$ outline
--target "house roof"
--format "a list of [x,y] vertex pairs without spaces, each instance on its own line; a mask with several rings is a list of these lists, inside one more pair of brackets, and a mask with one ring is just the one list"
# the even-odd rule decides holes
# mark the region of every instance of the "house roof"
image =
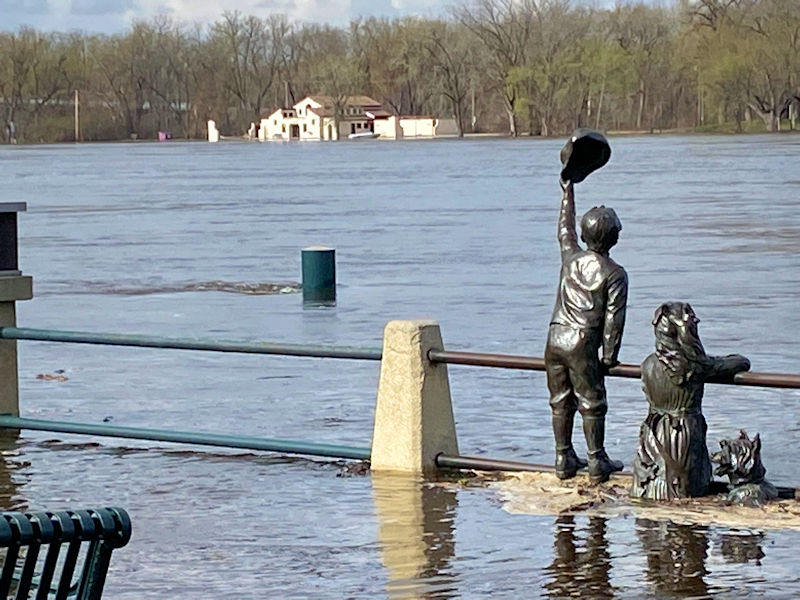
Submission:
[[[381,108],[378,109],[364,110],[362,114],[353,115],[345,114],[340,115],[340,119],[343,121],[350,120],[362,120],[366,117],[368,119],[387,118],[393,115]],[[315,108],[311,107],[310,111],[321,117],[334,117],[335,113],[334,109],[329,107],[319,108]]]
[[320,108],[313,108],[313,107],[309,110],[321,117],[329,117],[334,116],[334,112],[332,108],[328,108],[324,107]]
[[392,116],[394,114],[381,108],[380,109],[376,109],[365,111],[366,116],[369,118],[387,118]]
[[[380,106],[381,103],[370,97],[363,95],[354,95],[352,96],[348,96],[345,103],[346,106],[355,106],[359,107],[374,106]],[[318,94],[308,96],[304,99],[310,99],[325,107],[332,107],[335,102],[333,96]],[[304,100],[302,100],[295,105],[296,106],[302,104]]]
[[292,107],[278,107],[269,112],[262,112],[262,118],[271,117],[277,113],[281,113],[287,111],[296,112],[296,109]]

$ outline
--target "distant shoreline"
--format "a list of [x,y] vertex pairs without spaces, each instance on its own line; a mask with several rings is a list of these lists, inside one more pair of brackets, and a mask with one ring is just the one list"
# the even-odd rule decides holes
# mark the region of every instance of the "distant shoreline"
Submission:
[[[785,135],[800,134],[800,129],[789,129],[775,132],[752,130],[739,132],[724,130],[698,130],[694,128],[677,128],[673,129],[643,130],[607,130],[602,132],[606,135],[617,137],[676,136],[722,136]],[[198,138],[189,139],[185,138],[175,138],[165,141],[160,141],[155,138],[149,139],[131,139],[88,140],[79,142],[69,141],[45,141],[14,144],[2,143],[0,147],[25,147],[51,145],[66,146],[81,144],[131,144],[154,143],[167,145],[174,142],[185,143],[209,143],[206,139]],[[483,132],[479,133],[465,133],[462,139],[538,139],[543,140],[564,139],[569,134],[563,134],[548,136],[539,136],[526,133],[521,134],[515,138],[507,133]],[[455,135],[443,135],[429,138],[410,138],[403,140],[369,140],[373,142],[395,142],[457,140],[460,138]],[[223,136],[218,143],[224,144],[231,143],[276,143],[272,141],[261,142],[237,136]],[[364,141],[342,140],[343,143],[365,143]],[[305,143],[310,140],[296,142]],[[283,141],[282,143],[296,143]]]

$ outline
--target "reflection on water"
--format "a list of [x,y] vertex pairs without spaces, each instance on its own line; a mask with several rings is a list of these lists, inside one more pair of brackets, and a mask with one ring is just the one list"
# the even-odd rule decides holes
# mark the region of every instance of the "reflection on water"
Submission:
[[425,482],[415,477],[397,474],[373,472],[371,476],[374,502],[378,520],[378,537],[382,562],[389,576],[386,593],[393,599],[441,599],[455,597],[457,593],[457,582],[452,573],[450,564],[454,554],[454,522],[457,503],[456,493],[437,484]]
[[[618,594],[626,598],[632,582],[645,581],[648,585],[647,597],[692,598],[710,598],[723,589],[729,589],[724,568],[714,569],[714,574],[708,565],[710,555],[716,550],[726,563],[749,564],[759,567],[765,556],[763,549],[765,534],[760,532],[726,530],[714,537],[708,527],[639,518],[635,520],[635,536],[640,544],[625,545],[625,550],[616,556],[609,548],[608,535],[608,522],[606,518],[560,515],[554,521],[553,561],[544,569],[548,577],[543,586],[549,598],[582,597],[596,599],[615,598]],[[643,577],[630,572],[637,555],[644,557]],[[617,589],[612,582],[616,582],[621,586]]]
[[[710,546],[710,531],[703,526],[678,524],[667,521],[655,521],[647,519],[636,519],[637,534],[647,558],[647,568],[645,577],[656,594],[683,598],[708,597],[716,592],[709,580],[711,572],[707,566]],[[726,563],[752,563],[758,567],[765,556],[763,549],[764,533],[730,530],[719,535],[719,551]]]
[[756,565],[761,566],[761,561],[765,556],[762,546],[765,537],[763,533],[759,532],[740,532],[732,531],[720,535],[720,541],[721,553],[725,560],[730,563],[747,563],[751,562]]
[[546,570],[552,578],[544,584],[550,598],[561,598],[579,595],[591,598],[601,599],[614,597],[614,592],[609,581],[611,562],[606,536],[607,520],[599,517],[590,517],[586,529],[578,529],[573,515],[566,515],[557,517],[555,525],[555,537],[553,561]]
[[15,458],[18,456],[18,444],[19,432],[12,430],[2,430],[0,433],[0,510],[24,510],[24,507],[19,505],[19,487],[12,477],[12,472],[26,465]]
[[645,578],[652,586],[653,591],[658,595],[669,594],[678,597],[706,596],[709,590],[704,578],[708,573],[705,565],[709,544],[706,528],[699,526],[692,526],[676,524],[668,521],[654,521],[647,519],[636,519],[637,535],[647,559]]

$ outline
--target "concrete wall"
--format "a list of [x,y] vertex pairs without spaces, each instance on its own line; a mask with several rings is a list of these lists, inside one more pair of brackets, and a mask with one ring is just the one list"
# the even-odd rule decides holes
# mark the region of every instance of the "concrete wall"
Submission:
[[400,118],[400,126],[404,137],[410,138],[417,137],[434,137],[446,135],[457,135],[457,127],[454,119],[441,119],[433,117],[426,117],[408,116]]
[[435,135],[437,136],[458,135],[458,130],[457,125],[455,119],[451,118],[437,118],[437,123],[435,131]]
[[401,117],[399,121],[400,127],[405,138],[422,137],[433,137],[435,134],[435,119],[431,117]]
[[392,117],[377,119],[374,121],[375,133],[379,134],[379,139],[402,139],[403,135],[403,131],[400,127],[398,118],[395,116],[390,116]]

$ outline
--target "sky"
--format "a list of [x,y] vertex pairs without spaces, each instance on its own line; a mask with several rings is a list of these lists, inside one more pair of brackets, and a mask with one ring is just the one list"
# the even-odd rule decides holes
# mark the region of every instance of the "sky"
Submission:
[[435,16],[442,13],[451,0],[187,0],[0,0],[0,31],[16,31],[21,25],[28,25],[42,31],[62,31],[82,30],[93,33],[119,33],[125,31],[131,22],[166,14],[181,22],[192,23],[209,23],[218,19],[224,11],[238,10],[244,14],[262,17],[277,13],[286,14],[293,20],[344,25],[354,18],[361,16],[394,17],[414,15]]

